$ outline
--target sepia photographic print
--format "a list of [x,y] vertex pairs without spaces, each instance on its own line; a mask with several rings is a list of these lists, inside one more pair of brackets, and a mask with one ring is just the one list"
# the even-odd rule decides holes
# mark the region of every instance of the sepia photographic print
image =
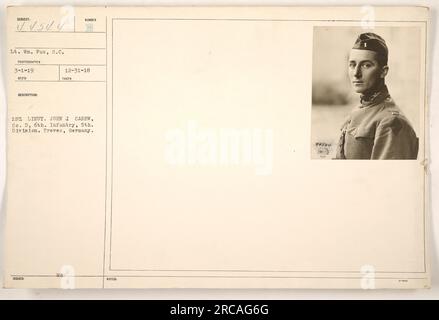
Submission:
[[420,107],[420,65],[421,61],[420,40],[420,29],[416,27],[379,27],[368,29],[357,27],[335,27],[314,27],[312,102],[312,159],[356,160],[417,159],[419,149],[420,121],[419,111]]

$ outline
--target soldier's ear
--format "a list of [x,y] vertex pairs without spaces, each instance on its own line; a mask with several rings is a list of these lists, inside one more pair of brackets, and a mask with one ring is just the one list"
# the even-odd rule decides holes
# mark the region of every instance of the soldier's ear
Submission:
[[382,67],[382,71],[380,77],[384,79],[387,75],[389,70],[389,68],[387,65]]

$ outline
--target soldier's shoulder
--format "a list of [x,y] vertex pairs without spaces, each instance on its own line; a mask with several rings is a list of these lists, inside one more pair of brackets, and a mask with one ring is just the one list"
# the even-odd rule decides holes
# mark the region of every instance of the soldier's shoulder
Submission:
[[404,114],[392,98],[391,99],[390,97],[385,100],[384,100],[379,109],[379,111],[376,115],[380,123],[382,121],[388,122],[401,120],[402,121],[407,121],[407,120]]
[[391,98],[384,101],[380,111],[377,115],[377,123],[380,128],[386,127],[390,127],[394,132],[399,132],[402,128],[407,127],[411,128],[412,126],[404,114]]

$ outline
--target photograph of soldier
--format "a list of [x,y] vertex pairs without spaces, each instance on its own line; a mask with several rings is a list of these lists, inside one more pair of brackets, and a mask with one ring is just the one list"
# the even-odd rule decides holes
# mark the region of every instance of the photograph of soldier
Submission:
[[342,126],[340,139],[337,148],[336,159],[416,159],[418,151],[418,139],[413,128],[408,120],[393,100],[385,83],[385,78],[389,71],[388,62],[388,50],[385,40],[375,33],[362,33],[358,37],[349,55],[348,70],[350,80],[354,91],[360,95],[360,103],[359,108],[353,111]]
[[335,27],[314,27],[311,146],[311,157],[315,159],[342,160],[384,160],[391,159],[396,160],[417,159],[419,151],[421,80],[421,60],[420,29],[415,27],[379,27],[369,30],[358,27],[333,26]]

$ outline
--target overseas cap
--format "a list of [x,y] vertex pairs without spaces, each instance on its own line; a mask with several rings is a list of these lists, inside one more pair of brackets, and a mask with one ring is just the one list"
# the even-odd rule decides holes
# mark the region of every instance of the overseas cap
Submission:
[[358,37],[352,49],[366,50],[375,51],[378,55],[378,61],[383,65],[387,65],[388,59],[388,48],[384,39],[378,35],[374,33],[361,33]]

